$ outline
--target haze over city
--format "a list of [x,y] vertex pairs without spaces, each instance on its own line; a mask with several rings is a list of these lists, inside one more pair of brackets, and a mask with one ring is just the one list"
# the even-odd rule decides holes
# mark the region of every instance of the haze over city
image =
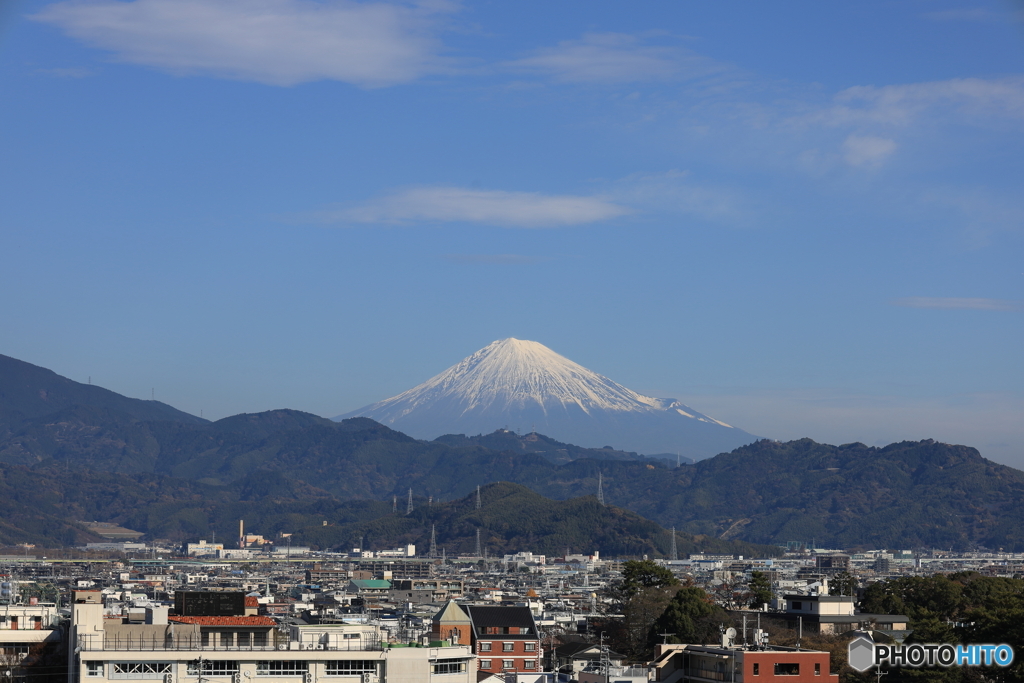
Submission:
[[405,391],[499,338],[531,339],[647,397],[672,397],[760,437],[877,444],[927,438],[973,446],[989,459],[1024,468],[1024,365],[1019,358],[1024,318],[1024,173],[1024,37],[1019,3],[920,1],[831,5],[548,3],[378,3],[200,0],[25,2],[0,9],[0,188],[0,352],[133,397],[157,399],[206,419],[286,407],[332,417]]

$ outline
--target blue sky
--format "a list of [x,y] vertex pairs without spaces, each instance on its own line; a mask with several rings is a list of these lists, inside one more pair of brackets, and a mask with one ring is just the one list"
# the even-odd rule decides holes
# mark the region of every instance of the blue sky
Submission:
[[151,396],[210,418],[285,406],[333,416],[408,389],[495,339],[512,336],[537,341],[639,392],[672,397],[761,436],[875,444],[920,437],[969,444],[996,460],[1024,468],[1024,3],[933,1],[843,3],[337,2],[301,0],[161,0],[46,2],[5,2],[0,18],[0,352],[139,398]]

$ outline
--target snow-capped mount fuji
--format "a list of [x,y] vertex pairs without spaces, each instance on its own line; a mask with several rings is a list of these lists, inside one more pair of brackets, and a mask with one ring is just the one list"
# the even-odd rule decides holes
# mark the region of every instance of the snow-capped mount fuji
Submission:
[[639,394],[560,355],[538,342],[510,338],[493,342],[442,373],[401,394],[336,418],[368,417],[419,439],[432,439],[445,434],[467,434],[488,433],[503,427],[535,431],[561,441],[587,447],[606,446],[647,454],[678,453],[697,460],[753,442],[757,437],[696,411],[674,399],[653,398]]

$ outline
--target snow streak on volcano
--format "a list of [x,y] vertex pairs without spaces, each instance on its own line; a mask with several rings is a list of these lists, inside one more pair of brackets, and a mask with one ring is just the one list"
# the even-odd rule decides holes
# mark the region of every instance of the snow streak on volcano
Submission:
[[673,399],[661,399],[641,395],[558,354],[538,342],[510,338],[496,341],[422,384],[396,396],[335,418],[368,417],[417,438],[431,439],[447,433],[486,434],[500,428],[531,429],[558,440],[586,447],[608,446],[647,454],[677,453],[697,459],[733,449],[755,440],[754,436],[694,410]]

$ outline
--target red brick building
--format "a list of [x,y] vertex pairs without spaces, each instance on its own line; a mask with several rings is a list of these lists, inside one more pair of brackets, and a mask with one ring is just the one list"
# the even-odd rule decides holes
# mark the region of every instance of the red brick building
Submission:
[[812,683],[838,680],[838,674],[830,674],[830,656],[827,652],[785,647],[768,647],[761,649],[738,647],[723,647],[686,644],[674,645],[656,645],[656,654],[653,666],[656,671],[654,680],[660,683],[686,683],[711,680],[762,681],[785,681],[789,683]]
[[538,672],[542,670],[542,651],[540,638],[532,612],[527,607],[467,605],[463,608],[470,618],[473,651],[478,656],[478,672],[498,673],[503,671]]

